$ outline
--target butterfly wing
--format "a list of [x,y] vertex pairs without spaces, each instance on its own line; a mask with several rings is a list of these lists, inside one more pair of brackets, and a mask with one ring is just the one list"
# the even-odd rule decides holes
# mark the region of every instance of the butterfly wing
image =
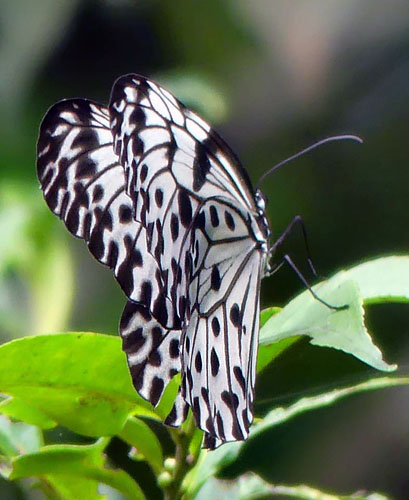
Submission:
[[[110,125],[110,118],[107,108],[85,99],[74,99],[59,102],[50,109],[42,121],[37,149],[37,171],[46,202],[52,211],[62,219],[70,232],[86,241],[91,252],[97,260],[113,269],[119,283],[127,296],[153,310],[156,304],[166,304],[167,318],[173,318],[173,310],[171,301],[164,298],[164,287],[156,261],[146,249],[146,229],[133,218],[133,203],[125,191],[125,179],[124,170],[113,150],[113,141]],[[167,319],[164,324],[172,325]]]
[[259,313],[259,285],[264,259],[265,237],[257,226],[254,193],[246,173],[229,147],[208,125],[157,84],[142,77],[128,75],[119,79],[114,86],[109,108],[81,99],[60,102],[51,109],[42,123],[38,148],[38,173],[47,203],[73,234],[86,240],[91,251],[101,263],[110,266],[129,299],[122,316],[120,330],[134,385],[139,393],[154,404],[158,402],[167,383],[180,370],[182,374],[182,385],[167,421],[170,425],[180,425],[186,416],[188,406],[192,407],[197,424],[206,432],[205,447],[214,447],[223,442],[245,438],[252,420]]
[[151,402],[155,406],[159,401],[165,388],[170,381],[180,370],[180,359],[179,342],[181,335],[181,330],[164,328],[145,306],[128,301],[123,312],[120,323],[120,334],[122,338],[122,347],[127,356],[127,361],[134,386],[140,395]]
[[266,241],[256,224],[254,194],[246,173],[229,147],[207,124],[156,83],[136,75],[127,75],[116,81],[111,95],[110,108],[115,150],[124,166],[127,179],[127,192],[134,202],[135,216],[147,229],[148,248],[155,256],[162,273],[167,277],[168,291],[180,316],[183,330],[180,342],[182,380],[181,393],[167,422],[171,425],[180,422],[180,397],[192,408],[197,424],[208,434],[204,445],[212,448],[225,441],[246,439],[252,418],[252,405],[254,398],[255,368],[258,340],[259,288],[264,257],[262,245]]
[[[209,219],[209,223],[196,224],[192,233],[192,271],[188,288],[190,319],[182,337],[182,395],[193,411],[197,424],[209,435],[204,444],[210,447],[228,441],[246,439],[253,416],[252,410],[254,397],[255,372],[258,341],[259,315],[259,297],[263,252],[249,231],[246,213],[224,201],[213,200],[205,203],[200,213],[202,222]],[[226,235],[226,227],[212,227],[209,214],[215,210],[221,220],[227,213],[232,223]]]
[[[91,252],[101,263],[113,269],[116,277],[126,295],[132,300],[128,301],[121,318],[120,331],[134,386],[140,395],[156,405],[169,380],[180,370],[179,343],[180,331],[170,321],[174,315],[171,301],[163,295],[164,285],[155,259],[147,250],[146,229],[133,218],[134,210],[132,201],[125,191],[125,172],[114,151],[108,108],[84,99],[60,101],[49,110],[41,125],[38,146],[38,174],[45,199],[51,210],[62,219],[71,233],[86,241]],[[159,309],[162,313],[155,317],[152,312]],[[163,313],[165,302],[166,320]]]
[[[184,238],[199,212],[204,200],[217,196],[253,211],[254,205],[251,184],[245,171],[234,154],[224,141],[200,118],[188,109],[166,90],[146,78],[135,75],[127,75],[118,79],[113,88],[110,103],[111,122],[115,151],[125,169],[127,181],[127,192],[134,202],[135,217],[147,229],[148,249],[156,258],[162,273],[167,279],[168,294],[177,306],[180,298],[175,295],[175,289],[180,278],[180,265],[183,269],[188,255],[181,255],[182,246],[188,254],[191,249],[184,245]],[[183,309],[178,312],[183,318]]]

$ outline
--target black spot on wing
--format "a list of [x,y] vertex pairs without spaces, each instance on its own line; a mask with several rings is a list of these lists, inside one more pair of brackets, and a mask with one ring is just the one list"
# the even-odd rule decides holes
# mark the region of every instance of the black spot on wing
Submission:
[[225,434],[224,429],[223,420],[219,411],[218,410],[216,416],[216,420],[218,431],[218,435],[219,435],[221,439],[225,439]]
[[154,350],[149,356],[148,358],[148,362],[151,366],[158,367],[161,365],[162,361],[161,355],[160,354],[158,350]]
[[217,265],[215,265],[212,267],[211,276],[211,288],[216,291],[218,291],[220,289],[221,283],[221,279],[219,270]]
[[193,400],[192,411],[195,418],[196,423],[200,423],[200,419],[201,413],[200,406],[199,397],[194,397]]
[[90,128],[83,128],[77,135],[73,141],[71,146],[73,149],[78,148],[89,150],[92,149],[96,149],[99,145],[98,136],[95,131]]
[[193,187],[194,191],[198,191],[202,188],[206,181],[206,177],[210,169],[210,162],[205,149],[201,142],[197,142],[196,149],[196,153],[194,162],[193,167]]
[[178,216],[174,213],[172,213],[171,216],[170,225],[172,240],[175,242],[179,235],[179,221]]
[[233,437],[237,440],[243,440],[244,436],[238,424],[237,417],[237,409],[239,405],[239,400],[238,396],[234,393],[229,391],[223,391],[221,395],[221,399],[226,405],[229,409],[232,414],[232,433]]
[[211,223],[213,227],[215,227],[219,226],[220,221],[219,220],[218,212],[215,206],[213,205],[211,205],[209,210],[210,212]]
[[219,321],[217,317],[214,317],[212,320],[211,325],[213,333],[216,337],[218,337],[220,333],[220,325]]
[[168,314],[166,305],[166,301],[165,296],[161,293],[157,298],[154,303],[153,312],[154,317],[163,325],[165,326],[167,323],[168,318]]
[[179,189],[178,201],[180,220],[184,227],[188,227],[192,220],[192,206],[190,198],[188,192],[184,189]]
[[134,353],[140,350],[144,346],[146,339],[142,326],[125,335],[122,339],[122,348],[124,352],[129,353],[131,352]]
[[155,201],[158,207],[161,208],[163,203],[163,190],[159,188],[157,188],[155,192]]
[[246,382],[245,381],[242,370],[240,366],[234,366],[233,371],[234,375],[240,386],[243,392],[243,395],[245,395]]
[[232,323],[235,327],[238,327],[240,322],[240,311],[239,307],[237,303],[234,303],[230,309],[230,319]]
[[104,188],[99,184],[97,184],[93,190],[92,199],[93,202],[97,202],[101,200],[103,198],[104,192]]
[[235,224],[234,219],[230,212],[226,210],[224,216],[225,214],[225,221],[228,228],[232,231],[234,231],[235,227]]
[[213,346],[211,353],[210,359],[211,371],[213,377],[216,377],[219,371],[220,365],[219,358]]
[[152,296],[152,285],[150,281],[147,280],[142,283],[139,300],[140,302],[148,307],[150,307]]
[[200,373],[201,373],[202,369],[202,358],[200,352],[197,352],[195,359],[195,367],[197,372]]
[[143,183],[146,179],[148,172],[148,166],[145,164],[143,164],[140,170],[140,181]]
[[91,159],[87,157],[81,157],[81,158],[78,162],[75,173],[75,177],[78,179],[90,178],[95,175],[97,170],[97,166],[95,162]]
[[118,245],[115,241],[111,240],[109,242],[108,252],[106,260],[106,264],[111,268],[115,268],[117,261],[119,253],[119,250]]
[[130,206],[124,204],[120,206],[119,211],[119,219],[121,223],[125,223],[126,224],[132,221],[132,210]]
[[179,357],[179,341],[176,339],[172,339],[169,344],[169,354],[171,358],[175,359]]
[[204,232],[206,225],[206,216],[204,211],[201,211],[195,218],[195,223],[194,221],[195,228],[200,229]]
[[151,390],[150,389],[149,399],[151,403],[155,406],[158,402],[163,391],[164,387],[164,383],[163,379],[156,376],[155,376],[152,381]]

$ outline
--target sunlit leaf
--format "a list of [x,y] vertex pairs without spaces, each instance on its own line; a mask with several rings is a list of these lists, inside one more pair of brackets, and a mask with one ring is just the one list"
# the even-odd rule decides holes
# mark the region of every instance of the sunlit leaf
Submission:
[[0,392],[19,398],[25,403],[37,409],[56,422],[78,433],[90,436],[116,435],[122,428],[129,415],[139,407],[150,409],[151,405],[138,396],[132,385],[124,354],[121,349],[121,342],[119,338],[106,335],[87,333],[64,333],[64,334],[29,337],[13,341],[0,346]]
[[289,337],[304,335],[311,337],[310,342],[315,345],[336,348],[353,355],[377,369],[385,371],[393,371],[397,366],[387,364],[382,358],[382,354],[378,347],[374,344],[364,324],[364,314],[361,295],[357,283],[350,280],[341,282],[336,277],[314,287],[314,291],[323,299],[331,304],[341,306],[347,304],[349,309],[335,311],[329,308],[313,298],[309,291],[305,291],[294,299],[276,315],[272,316],[260,330],[260,345],[267,345]]
[[385,371],[393,371],[397,366],[388,364],[382,358],[382,354],[373,342],[365,326],[363,304],[373,304],[385,302],[404,302],[409,300],[409,256],[392,256],[373,260],[340,272],[327,281],[312,288],[323,299],[334,305],[348,304],[349,308],[342,311],[331,310],[313,298],[308,289],[298,296],[279,312],[271,315],[273,308],[263,311],[261,317],[260,344],[258,362],[259,371],[290,345],[297,341],[297,336],[304,335],[310,336],[312,344],[340,349],[357,357],[377,369]]
[[365,304],[389,302],[409,302],[409,256],[389,256],[365,262],[346,271],[342,271],[333,278],[341,280],[355,280],[358,284]]
[[36,408],[25,403],[21,399],[15,398],[8,398],[0,402],[0,413],[16,420],[20,420],[26,423],[45,429],[49,429],[55,426],[56,423]]
[[273,306],[265,309],[261,311],[260,316],[260,328],[274,315],[281,311],[282,308]]

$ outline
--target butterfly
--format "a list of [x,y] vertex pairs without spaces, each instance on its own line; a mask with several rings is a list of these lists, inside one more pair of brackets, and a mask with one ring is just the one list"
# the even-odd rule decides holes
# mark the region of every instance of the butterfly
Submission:
[[130,74],[119,78],[113,86],[108,107],[86,99],[71,99],[60,101],[49,109],[41,124],[37,150],[37,172],[45,200],[52,211],[61,219],[72,234],[85,240],[91,253],[101,263],[111,268],[127,299],[119,329],[134,387],[141,396],[157,405],[168,383],[177,373],[181,373],[181,384],[172,409],[164,423],[180,427],[191,407],[197,426],[205,432],[203,447],[214,448],[225,442],[246,439],[252,422],[259,323],[260,281],[268,272],[269,240],[270,232],[265,213],[265,198],[260,191],[253,188],[247,172],[225,141],[203,120],[157,83],[142,76]]

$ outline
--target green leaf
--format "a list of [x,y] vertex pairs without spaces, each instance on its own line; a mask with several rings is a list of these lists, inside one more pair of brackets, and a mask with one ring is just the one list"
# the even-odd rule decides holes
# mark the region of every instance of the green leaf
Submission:
[[135,448],[135,451],[131,452],[131,457],[140,458],[145,459],[152,467],[157,476],[162,471],[163,465],[163,457],[162,448],[156,435],[144,421],[130,416],[127,420],[123,428],[119,433],[118,436],[133,447]]
[[212,452],[202,452],[198,462],[194,469],[192,469],[185,479],[184,484],[187,499],[195,498],[197,493],[206,481],[211,477],[215,476],[225,467],[235,461],[247,443],[263,431],[283,423],[296,416],[305,412],[329,406],[346,397],[362,392],[396,386],[405,385],[409,385],[409,378],[399,378],[385,377],[383,378],[375,378],[354,386],[334,390],[317,396],[302,398],[294,404],[286,408],[280,407],[274,409],[267,414],[261,422],[253,424],[247,441],[227,443]]
[[364,494],[360,493],[354,493],[351,495],[337,495],[328,493],[306,485],[284,485],[270,484],[255,474],[250,473],[240,477],[238,481],[238,500],[254,500],[262,498],[270,498],[273,496],[283,496],[287,498],[295,498],[299,500],[366,500],[388,500],[387,496],[377,493]]
[[[357,357],[377,369],[385,371],[393,371],[397,366],[385,363],[379,350],[374,344],[364,325],[364,317],[363,304],[374,304],[384,302],[407,302],[409,298],[409,256],[392,256],[372,260],[338,273],[329,280],[318,285],[313,288],[318,295],[329,303],[336,305],[349,304],[349,309],[342,311],[333,311],[322,305],[312,297],[309,291],[304,291],[279,312],[270,317],[274,308],[263,311],[261,317],[260,344],[258,362],[258,372],[283,351],[299,339],[298,335],[309,335],[312,344],[340,349]],[[286,339],[284,344],[279,343]]]
[[[257,362],[257,372],[259,372],[266,366],[274,359],[276,358],[289,347],[297,341],[301,337],[290,337],[292,338],[287,338],[269,345],[259,345],[258,351]],[[274,315],[280,312],[282,309],[278,307],[271,307],[261,311],[260,318],[260,328]]]
[[300,335],[311,336],[311,344],[339,349],[354,356],[377,369],[385,371],[391,371],[396,369],[396,365],[388,365],[382,358],[382,354],[378,347],[374,344],[364,324],[364,314],[361,295],[357,283],[350,280],[340,282],[339,277],[335,277],[314,287],[314,291],[323,299],[332,305],[349,305],[348,309],[339,311],[332,310],[315,299],[308,290],[299,295],[294,299],[276,315],[272,316],[260,330],[260,345],[266,345],[271,344],[280,340]]
[[365,304],[373,304],[385,302],[409,302],[409,256],[389,256],[365,262],[346,271],[342,271],[333,278],[344,280],[353,280],[357,282]]
[[302,337],[298,336],[294,336],[292,337],[286,338],[271,344],[259,344],[257,360],[257,372],[259,372],[266,366],[279,356],[283,352],[296,342]]
[[26,423],[45,429],[49,429],[54,427],[56,423],[36,408],[25,403],[20,398],[8,398],[0,402],[0,413],[16,420],[20,420]]
[[278,307],[272,306],[261,311],[260,316],[260,328],[275,314],[276,314],[282,310],[282,308]]
[[0,346],[0,392],[18,398],[43,413],[52,420],[78,433],[90,436],[111,436],[119,433],[129,415],[137,411],[138,407],[150,409],[151,405],[138,396],[132,385],[124,354],[121,349],[121,342],[119,338],[106,335],[89,333],[64,333],[64,334],[29,337],[16,340]]
[[171,410],[173,406],[177,393],[179,389],[181,378],[180,374],[176,374],[166,387],[158,405],[154,410],[156,414],[160,416],[161,420],[165,420],[165,419]]
[[195,498],[198,500],[204,500],[208,498],[230,498],[236,500],[258,500],[262,498],[270,498],[278,496],[283,496],[287,498],[295,498],[299,500],[388,500],[387,496],[377,493],[364,494],[360,493],[354,493],[351,495],[342,496],[328,493],[306,485],[295,485],[297,486],[269,484],[254,473],[244,474],[234,481],[220,480],[213,478],[209,479],[206,484]]
[[260,423],[254,425],[248,439],[252,439],[262,432],[267,429],[285,422],[298,415],[305,412],[329,406],[346,397],[362,392],[378,389],[404,385],[409,385],[409,377],[401,377],[397,378],[385,377],[371,379],[363,383],[348,387],[334,390],[317,396],[307,397],[301,399],[292,405],[286,408],[280,407],[274,409],[267,413]]
[[103,483],[116,489],[132,500],[141,500],[145,498],[139,486],[128,474],[121,470],[113,470],[105,468],[104,458],[102,453],[107,440],[99,440],[95,444],[87,446],[67,445],[58,445],[46,446],[37,452],[18,457],[12,460],[13,470],[9,479],[18,479],[26,477],[38,477],[51,475],[56,478],[60,475],[71,476],[74,482],[77,476],[81,478]]

